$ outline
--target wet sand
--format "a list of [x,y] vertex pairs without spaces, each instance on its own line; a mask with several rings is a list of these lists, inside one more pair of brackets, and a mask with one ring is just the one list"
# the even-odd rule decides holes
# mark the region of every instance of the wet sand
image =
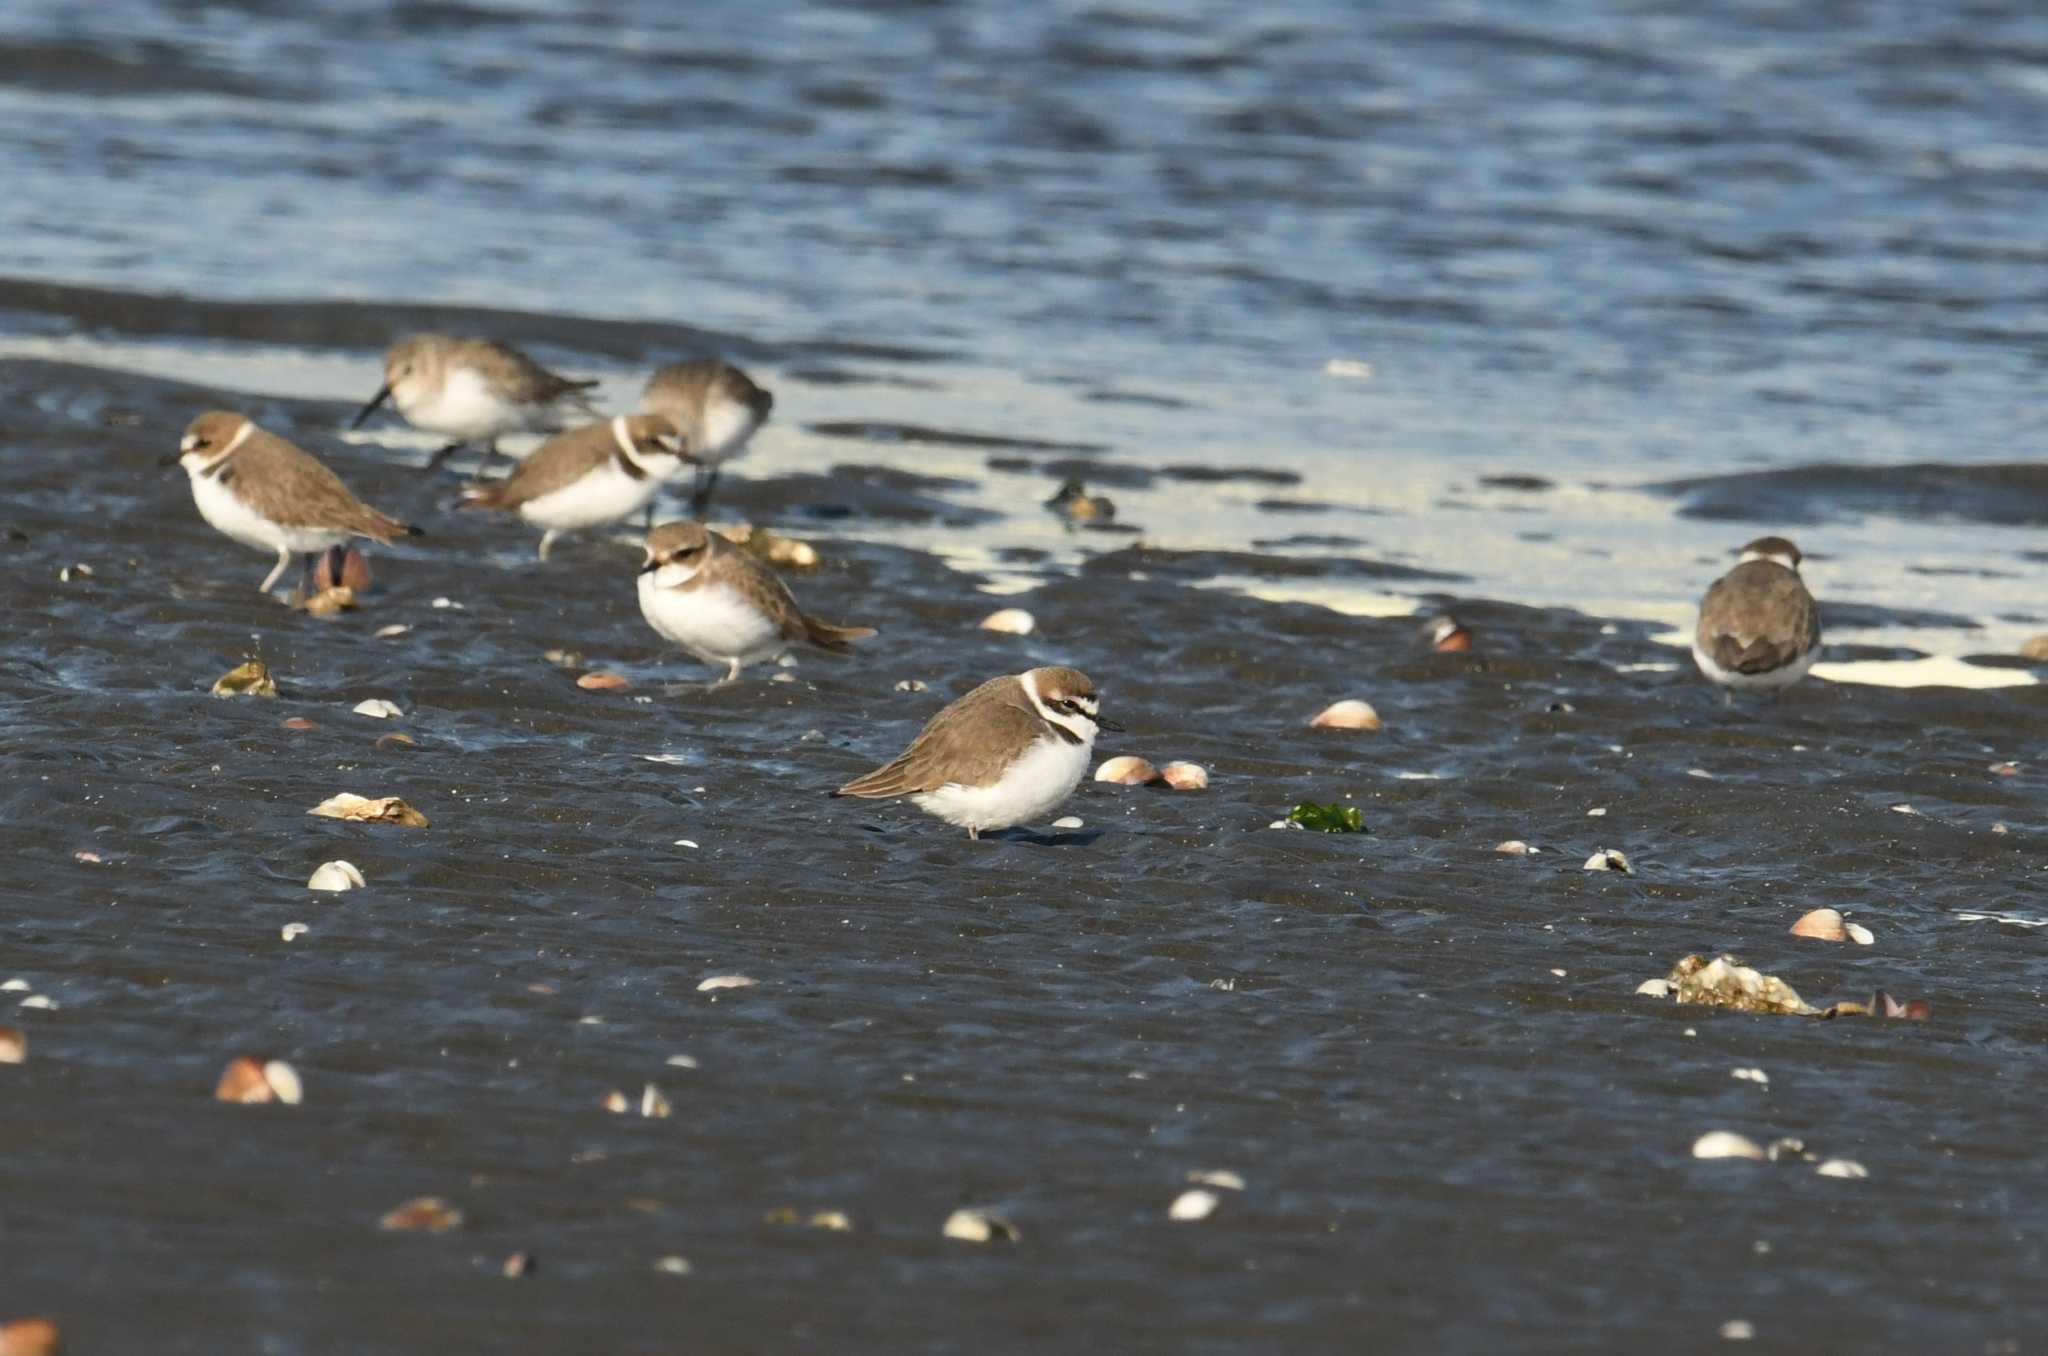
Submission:
[[[2021,1349],[2048,1319],[2030,1203],[2045,1189],[2030,1071],[2047,1031],[2043,930],[1966,912],[2048,921],[2037,887],[2048,694],[1813,683],[1729,709],[1641,622],[1469,597],[1458,574],[1338,545],[1291,551],[1285,514],[1259,551],[1175,551],[1092,533],[1058,552],[1034,548],[1060,451],[1044,453],[1043,493],[995,520],[954,474],[917,475],[885,439],[843,438],[849,473],[739,474],[721,508],[813,540],[827,563],[792,584],[821,616],[883,629],[844,661],[822,655],[706,693],[707,668],[664,653],[634,605],[632,548],[601,537],[568,543],[542,568],[521,525],[441,510],[454,485],[333,437],[346,403],[262,398],[51,362],[0,360],[7,762],[0,830],[14,872],[4,969],[59,1005],[4,1014],[31,1037],[28,1063],[5,1069],[8,1301],[61,1315],[76,1351],[1233,1350],[1703,1349],[1738,1318],[1770,1349],[1840,1349],[1910,1336],[1926,1350]],[[1083,785],[1078,831],[973,842],[907,807],[832,801],[824,791],[897,751],[933,710],[986,675],[1067,661],[1094,675],[1127,732],[1097,750],[1206,764],[1208,792]],[[428,539],[372,556],[379,588],[361,610],[318,622],[255,594],[268,562],[208,529],[161,456],[194,410],[226,401],[321,452],[371,502],[426,524]],[[1731,950],[1822,1002],[1883,989],[1934,1001],[1931,1022],[1818,1022],[1687,1009],[1632,994],[1686,952]],[[1474,628],[1472,655],[1426,653],[1415,623],[1204,586],[1221,576],[1294,588],[1391,589]],[[1690,1144],[1710,1129],[1788,1136],[1869,1167],[1867,1181],[1831,1181],[1802,1166],[1693,1161]],[[301,1108],[216,1105],[213,1078],[239,1052],[289,1059],[307,1084]],[[405,797],[433,821],[418,831],[306,817],[341,790]],[[466,1226],[435,1238],[380,1233],[385,1209],[428,1192],[458,1203]],[[1267,827],[1299,799],[1357,803],[1372,832],[1334,837]],[[1204,1168],[1245,1177],[1208,1221],[1169,1223],[1166,1205]],[[1873,929],[1870,948],[1793,940],[1790,921],[1824,904]],[[249,655],[273,666],[283,697],[217,701],[207,685]],[[1008,1217],[1022,1240],[983,1248],[938,1236],[963,1204]],[[1377,736],[1309,731],[1323,704],[1358,696],[1386,718]],[[973,537],[1001,581],[914,546],[919,528]],[[1022,639],[975,630],[998,582],[1041,626]],[[589,693],[545,653],[566,647],[634,682],[626,693]],[[655,1081],[674,1104],[670,1119],[607,1115],[600,1099]],[[363,869],[367,890],[315,896],[304,878],[337,856]],[[851,1235],[768,1222],[782,1208],[846,1211]],[[1624,849],[1634,876],[1581,871],[1598,847]],[[539,1257],[531,1278],[497,1275],[515,1249]],[[389,722],[350,713],[370,696],[404,708]],[[699,993],[724,973],[756,987]]]

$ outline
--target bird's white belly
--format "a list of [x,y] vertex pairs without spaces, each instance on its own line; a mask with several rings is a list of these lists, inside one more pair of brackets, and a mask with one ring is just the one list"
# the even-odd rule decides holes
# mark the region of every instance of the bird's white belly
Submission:
[[1004,828],[1039,819],[1070,797],[1087,769],[1092,756],[1092,739],[1077,745],[1051,735],[1039,740],[995,782],[986,787],[967,787],[954,783],[910,798],[919,807],[950,824],[979,831]]
[[394,390],[394,399],[407,420],[423,430],[462,440],[488,440],[503,434],[530,429],[533,407],[517,404],[492,391],[481,373],[471,368],[459,368],[450,372],[438,388],[416,396]]
[[628,476],[613,462],[608,462],[574,482],[526,503],[518,510],[524,520],[547,529],[569,531],[604,525],[622,520],[642,509],[658,490],[661,478],[652,474],[639,479]]
[[348,533],[326,529],[286,528],[260,515],[216,478],[202,475],[193,478],[191,484],[195,503],[203,518],[218,531],[245,545],[270,552],[289,550],[295,553],[309,553],[323,550],[347,541]]
[[1702,673],[1714,683],[1738,690],[1768,690],[1791,685],[1805,676],[1821,653],[1821,646],[1817,644],[1792,663],[1781,668],[1762,673],[1743,673],[1727,669],[1715,662],[1695,641],[1692,649],[1695,660]]
[[643,614],[653,629],[702,661],[727,664],[736,659],[745,664],[772,657],[788,647],[771,619],[727,585],[711,585],[689,591],[660,587],[656,575],[641,575],[639,582],[639,596]]
[[694,452],[698,461],[714,466],[739,455],[759,424],[751,409],[740,401],[726,400],[715,403],[706,410],[701,429],[701,446]]

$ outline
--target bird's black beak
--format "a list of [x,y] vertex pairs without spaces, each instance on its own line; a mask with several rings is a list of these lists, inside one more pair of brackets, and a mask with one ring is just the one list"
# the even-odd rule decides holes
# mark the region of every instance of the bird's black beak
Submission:
[[378,409],[389,399],[392,393],[392,386],[387,382],[353,419],[349,426],[351,430],[357,429]]
[[660,566],[660,561],[651,557],[643,564],[639,572],[642,575],[648,574],[657,570]]
[[1094,719],[1099,729],[1120,734],[1125,731],[1125,727],[1118,723],[1098,714]]

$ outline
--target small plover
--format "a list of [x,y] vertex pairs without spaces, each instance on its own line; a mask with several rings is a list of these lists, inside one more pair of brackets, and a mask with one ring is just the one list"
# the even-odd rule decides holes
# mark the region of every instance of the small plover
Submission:
[[834,795],[873,798],[909,797],[920,809],[968,831],[969,837],[1040,818],[1069,798],[1088,768],[1097,731],[1123,729],[1100,715],[1095,684],[1085,675],[1069,667],[1042,667],[989,680],[939,711],[899,758],[840,787]]
[[1071,477],[1064,481],[1057,493],[1045,501],[1045,506],[1072,523],[1107,523],[1115,518],[1114,502],[1102,495],[1089,495],[1081,478]]
[[685,461],[678,436],[669,421],[656,415],[620,415],[554,436],[534,451],[504,480],[464,487],[460,507],[516,511],[525,520],[544,529],[538,548],[539,559],[546,561],[555,540],[564,533],[620,522],[648,506],[663,480],[675,475]]
[[697,468],[689,512],[700,517],[714,492],[722,464],[741,455],[751,437],[768,418],[774,403],[772,394],[738,368],[718,360],[695,360],[668,365],[656,371],[645,384],[641,410],[669,418],[683,437],[685,451]]
[[1705,677],[1722,686],[1729,702],[1735,690],[1771,690],[1785,687],[1804,677],[1821,651],[1821,631],[1816,603],[1798,572],[1803,557],[1795,545],[1782,537],[1770,536],[1752,541],[1743,548],[1737,565],[1712,585],[1703,598],[1693,645],[1695,661]]
[[309,574],[315,557],[358,536],[387,544],[403,535],[421,535],[418,529],[363,504],[326,465],[289,441],[260,429],[246,415],[214,410],[196,417],[185,431],[175,463],[186,469],[197,508],[208,523],[239,543],[277,553],[278,561],[259,588],[267,594],[297,555],[305,555]]
[[804,614],[781,579],[743,549],[697,522],[668,522],[649,531],[645,559],[638,578],[638,595],[643,615],[655,631],[706,663],[729,668],[714,687],[735,681],[746,664],[774,658],[801,641],[834,653],[847,653],[850,641],[876,635],[874,628],[831,625]]
[[497,341],[421,332],[395,342],[384,355],[384,385],[353,419],[350,428],[358,428],[389,399],[413,426],[452,440],[433,455],[425,469],[434,470],[464,446],[475,445],[488,457],[499,454],[497,439],[510,433],[559,431],[576,418],[598,416],[586,393],[599,384],[594,380],[570,380],[551,372],[519,350]]

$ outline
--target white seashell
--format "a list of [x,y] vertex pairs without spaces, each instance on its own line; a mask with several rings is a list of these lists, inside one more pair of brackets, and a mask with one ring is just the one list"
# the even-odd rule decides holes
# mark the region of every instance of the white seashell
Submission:
[[699,1062],[695,1057],[685,1054],[672,1054],[666,1058],[665,1063],[671,1067],[687,1069],[695,1069],[699,1067]]
[[1313,717],[1310,723],[1312,728],[1376,731],[1383,729],[1382,720],[1371,705],[1361,700],[1345,699],[1332,704]]
[[435,610],[462,610],[463,604],[445,596],[440,596],[432,600],[431,605]]
[[397,705],[385,699],[373,698],[362,701],[353,708],[354,713],[375,719],[385,719],[401,717],[404,713]]
[[1743,1319],[1732,1319],[1720,1326],[1719,1335],[1725,1341],[1746,1341],[1753,1340],[1755,1336],[1755,1324]]
[[1192,1170],[1187,1175],[1187,1180],[1192,1183],[1240,1192],[1246,1189],[1245,1179],[1236,1172],[1228,1170]]
[[355,866],[345,860],[336,860],[321,864],[307,881],[307,888],[316,891],[339,892],[365,887],[367,881]]
[[9,979],[4,982],[0,982],[0,992],[25,992],[30,990],[33,986],[27,981],[18,977]]
[[1169,1218],[1176,1221],[1191,1222],[1205,1219],[1214,1212],[1220,1203],[1220,1197],[1213,1192],[1201,1189],[1193,1189],[1184,1192],[1174,1199],[1169,1208]]
[[1537,851],[1523,840],[1505,840],[1495,846],[1494,851],[1501,854],[1518,855],[1527,855]]
[[299,1076],[290,1064],[277,1060],[272,1060],[263,1065],[263,1076],[275,1099],[288,1105],[298,1105],[302,1102],[303,1088]]
[[1199,765],[1185,762],[1174,762],[1159,771],[1159,776],[1168,786],[1178,790],[1206,789],[1210,783],[1206,769]]
[[1659,978],[1646,980],[1639,984],[1634,992],[1638,995],[1665,998],[1671,997],[1672,987],[1667,980]]
[[1632,874],[1632,868],[1625,854],[1618,850],[1611,850],[1603,848],[1588,858],[1582,868],[1587,871],[1614,871],[1626,874]]
[[1789,930],[1792,935],[1812,939],[1834,942],[1841,942],[1847,934],[1841,914],[1832,908],[1820,908],[1808,912],[1795,921]]
[[281,939],[286,942],[290,942],[310,931],[309,926],[302,922],[291,922],[282,926],[280,933]]
[[1844,928],[1849,940],[1858,945],[1867,946],[1874,944],[1874,934],[1867,928],[1855,923],[1847,923]]
[[671,1105],[655,1084],[650,1083],[645,1084],[640,1104],[640,1114],[646,1118],[668,1118],[671,1114]]
[[684,1258],[678,1255],[669,1255],[657,1259],[653,1268],[659,1272],[672,1275],[689,1275],[692,1270],[691,1264]]
[[995,1241],[1016,1241],[1020,1236],[1014,1226],[1000,1217],[984,1211],[962,1208],[951,1213],[943,1225],[942,1235],[947,1238],[980,1243]]
[[698,992],[707,992],[756,986],[757,981],[749,977],[738,975],[722,975],[705,978],[697,987]]
[[1131,755],[1122,755],[1107,759],[1095,769],[1094,780],[1126,785],[1142,784],[1158,779],[1160,773],[1147,760]]
[[992,613],[979,623],[980,629],[1015,635],[1030,635],[1036,628],[1036,621],[1031,613],[1021,608],[1005,608]]
[[928,686],[924,681],[915,679],[907,679],[896,682],[893,690],[905,692],[922,692],[928,690]]
[[1739,1067],[1731,1070],[1731,1077],[1738,1080],[1752,1082],[1761,1086],[1767,1086],[1770,1080],[1767,1074],[1762,1069],[1754,1067]]
[[21,1000],[18,1006],[22,1008],[45,1010],[56,1010],[58,1006],[55,1001],[45,995],[37,994],[31,994]]
[[1863,1179],[1869,1176],[1868,1170],[1857,1161],[1845,1159],[1831,1158],[1820,1163],[1815,1170],[1818,1175],[1834,1178],[1847,1179]]
[[1057,829],[1073,830],[1084,827],[1084,822],[1080,817],[1069,815],[1053,821],[1051,827]]
[[1763,1162],[1767,1155],[1762,1147],[1745,1136],[1725,1131],[1713,1131],[1700,1136],[1693,1145],[1692,1154],[1697,1159],[1740,1158]]
[[394,638],[407,633],[412,629],[411,625],[394,623],[379,628],[373,634],[375,638],[384,639]]
[[1606,807],[1595,807],[1588,810],[1586,813],[1588,817],[1603,817],[1607,815],[1608,811]]

